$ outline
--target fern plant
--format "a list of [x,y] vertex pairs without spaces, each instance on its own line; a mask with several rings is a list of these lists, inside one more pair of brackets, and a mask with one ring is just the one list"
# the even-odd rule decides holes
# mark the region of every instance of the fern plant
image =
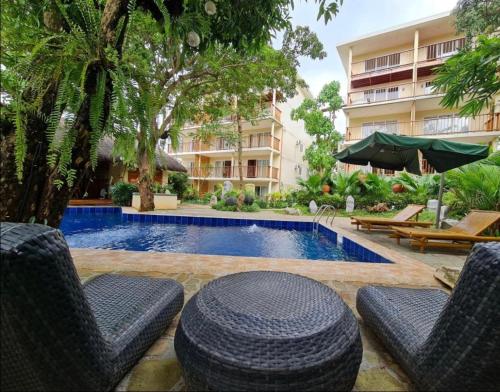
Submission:
[[[1,22],[8,22],[12,29],[7,31],[8,43],[2,46],[2,51],[9,57],[6,69],[2,71],[2,77],[16,79],[20,88],[6,88],[7,93],[15,104],[13,114],[16,126],[16,162],[18,179],[22,180],[26,146],[26,131],[27,115],[35,113],[46,126],[46,136],[48,144],[47,160],[49,165],[59,173],[57,184],[62,186],[65,181],[71,188],[77,172],[72,168],[73,150],[80,130],[74,129],[75,122],[82,110],[86,98],[90,101],[89,109],[90,127],[89,131],[91,164],[94,168],[97,163],[97,145],[104,135],[110,132],[111,120],[118,118],[113,113],[116,109],[124,113],[123,96],[125,91],[122,85],[124,79],[115,49],[108,47],[103,49],[100,25],[102,14],[102,7],[96,7],[94,0],[78,0],[68,4],[57,0],[48,4],[43,3],[30,5],[39,8],[50,27],[41,25],[34,20],[23,21],[20,5],[9,5]],[[55,85],[56,93],[52,109],[48,116],[43,115],[42,105]],[[114,97],[107,114],[105,104],[105,95],[109,81]],[[95,82],[88,79],[91,71],[98,73]],[[15,42],[18,47],[10,46],[15,39],[9,35],[19,34],[19,39]],[[27,14],[34,19],[35,12],[31,12]],[[113,85],[116,80],[118,84],[116,91]],[[113,68],[113,76],[109,73]]]

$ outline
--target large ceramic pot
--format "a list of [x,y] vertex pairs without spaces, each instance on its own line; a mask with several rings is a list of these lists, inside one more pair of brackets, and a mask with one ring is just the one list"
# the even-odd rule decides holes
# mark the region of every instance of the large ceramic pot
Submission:
[[395,193],[400,193],[404,192],[405,189],[403,185],[401,184],[393,184],[392,187],[392,191]]
[[324,184],[322,187],[323,194],[324,193],[329,193],[331,188],[330,187],[328,184]]

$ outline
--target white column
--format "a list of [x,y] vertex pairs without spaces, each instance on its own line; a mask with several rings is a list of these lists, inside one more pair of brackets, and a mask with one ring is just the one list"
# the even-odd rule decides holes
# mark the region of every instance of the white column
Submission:
[[[418,73],[418,59],[419,37],[419,30],[415,30],[414,37],[414,48],[413,57],[412,86],[412,94],[415,99],[416,92],[416,88]],[[413,135],[415,134],[416,103],[413,99],[412,103],[410,115],[411,115],[411,125],[410,134]]]

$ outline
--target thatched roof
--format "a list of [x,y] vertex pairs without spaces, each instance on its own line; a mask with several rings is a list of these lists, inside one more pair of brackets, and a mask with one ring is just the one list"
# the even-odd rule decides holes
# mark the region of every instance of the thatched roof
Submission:
[[[182,172],[187,172],[187,169],[178,161],[174,158],[170,156],[162,149],[158,148],[156,152],[156,164],[158,169],[171,171]],[[101,161],[112,161],[113,159],[112,153],[114,141],[111,137],[106,137],[99,143],[98,150],[98,159]]]

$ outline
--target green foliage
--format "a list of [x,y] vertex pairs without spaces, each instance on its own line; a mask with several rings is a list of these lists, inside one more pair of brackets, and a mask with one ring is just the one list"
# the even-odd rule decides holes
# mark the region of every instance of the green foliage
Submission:
[[133,184],[121,182],[119,182],[112,186],[111,191],[111,195],[113,204],[121,206],[130,206],[132,201],[132,195],[134,192],[138,192],[137,186]]
[[322,186],[325,182],[322,176],[321,176],[317,174],[316,175],[312,175],[310,176],[305,180],[301,178],[297,179],[297,184],[307,193],[311,195],[316,195],[321,193],[322,191]]
[[[179,13],[171,10],[158,0],[137,6],[138,1],[127,1],[127,7],[115,7],[119,14],[112,15],[113,24],[109,26],[103,15],[105,2],[89,0],[66,2],[43,0],[36,2],[19,1],[2,4],[2,21],[2,92],[20,104],[15,116],[18,177],[22,176],[27,131],[25,117],[27,113],[34,113],[48,125],[49,161],[70,184],[75,176],[72,159],[81,161],[81,157],[72,157],[72,148],[83,139],[77,133],[90,134],[91,162],[95,167],[97,144],[105,133],[112,132],[119,136],[125,131],[135,131],[138,124],[142,127],[151,124],[141,120],[151,116],[147,106],[134,99],[133,89],[141,88],[136,82],[149,76],[146,71],[140,76],[137,72],[162,59],[173,65],[164,76],[177,72],[176,66],[185,59],[194,70],[192,59],[210,50],[217,45],[239,53],[252,53],[268,43],[275,31],[291,29],[289,8],[293,6],[293,0],[258,0],[235,7],[232,1],[218,1],[216,15],[208,16],[198,2],[185,2]],[[152,37],[155,43],[164,42],[171,50],[163,57],[142,55],[151,48],[151,41],[141,40],[141,29],[144,25],[149,28],[146,37]],[[319,7],[318,16],[328,21],[337,14],[341,1],[315,0]],[[140,42],[143,49],[133,60],[128,49],[122,47],[124,43]],[[202,38],[196,50],[186,44],[188,33],[194,31]],[[64,116],[65,124],[61,137],[65,140],[59,143],[55,131]],[[177,118],[185,115],[185,107],[172,105],[171,111]],[[180,127],[181,122],[174,120],[170,125],[169,134],[174,135]],[[58,91],[56,100],[48,110],[43,104],[50,104],[53,87]],[[128,115],[146,110],[149,116],[135,117]],[[161,90],[164,86],[157,79],[150,84]],[[177,93],[165,87],[167,96],[175,97]],[[188,88],[194,88],[198,81],[194,77]],[[151,103],[154,99],[142,96],[141,101]],[[149,15],[154,15],[157,20],[144,21]],[[110,27],[110,31],[100,31],[105,27]],[[73,128],[77,119],[78,129]]]
[[356,171],[352,173],[345,173],[339,172],[331,177],[332,183],[333,191],[338,194],[345,198],[350,195],[353,196],[360,195],[361,191],[360,171]]
[[372,195],[378,199],[382,200],[388,196],[392,192],[390,180],[388,178],[371,173],[368,173],[365,179],[362,183],[363,193]]
[[321,173],[325,172],[329,173],[335,162],[332,152],[337,150],[338,144],[341,139],[341,135],[334,129],[333,120],[336,111],[340,109],[342,105],[342,99],[340,95],[340,83],[336,81],[332,81],[323,87],[317,99],[305,99],[300,106],[292,110],[291,115],[291,119],[295,121],[303,120],[306,132],[315,138],[315,141],[306,149],[304,157],[308,162],[311,169]]
[[245,191],[244,200],[244,204],[247,205],[252,205],[254,203],[255,199],[254,195],[250,193],[246,192]]
[[266,209],[268,208],[268,204],[266,200],[262,199],[257,199],[255,203],[262,209]]
[[236,206],[237,204],[237,198],[234,196],[225,196],[223,200],[226,206]]
[[456,17],[456,26],[457,32],[464,32],[469,42],[474,37],[480,34],[492,34],[500,25],[500,2],[496,0],[459,0],[454,10],[454,13]]
[[498,76],[498,65],[500,61],[500,37],[493,37],[479,36],[476,44],[473,50],[462,50],[457,54],[448,59],[444,64],[437,68],[437,75],[432,84],[438,89],[445,92],[440,104],[447,108],[454,108],[463,105],[459,113],[463,116],[476,116],[485,108],[492,107],[494,98],[500,90],[500,80]]
[[450,205],[451,209],[461,215],[465,215],[470,209],[491,210],[500,210],[500,163],[499,165],[500,154],[497,154],[485,161],[470,164],[450,171],[446,173],[447,186],[448,190],[445,197],[446,202]]
[[170,190],[168,185],[166,184],[164,185],[156,182],[152,184],[152,192],[155,193],[167,194],[170,193]]
[[440,174],[432,174],[420,176],[412,175],[406,172],[402,172],[392,180],[392,184],[402,184],[406,192],[414,193],[420,195],[428,196],[430,198],[436,197],[438,196],[440,181]]
[[183,199],[185,193],[188,188],[188,184],[189,180],[187,174],[179,172],[171,172],[168,176],[168,180],[169,188],[172,193],[176,194],[179,199]]
[[258,204],[257,203],[253,203],[248,205],[246,204],[245,203],[242,207],[241,205],[241,211],[244,212],[256,212],[260,211],[260,208]]
[[[227,199],[218,201],[217,204],[213,205],[212,208],[221,211],[229,211],[234,212],[238,211],[238,208],[236,200],[234,197],[230,197]],[[260,211],[259,205],[256,203],[254,203],[249,205],[243,204],[240,209],[241,212],[256,212]],[[234,205],[233,203],[234,200]]]
[[191,186],[187,188],[184,194],[184,200],[188,200],[193,201],[199,200],[199,192],[193,187]]

